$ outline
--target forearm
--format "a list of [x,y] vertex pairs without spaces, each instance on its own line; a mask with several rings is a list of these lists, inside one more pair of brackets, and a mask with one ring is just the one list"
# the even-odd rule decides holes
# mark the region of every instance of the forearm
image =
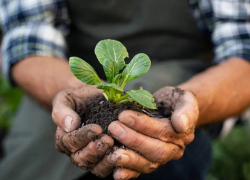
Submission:
[[188,81],[184,83],[179,86],[180,88],[192,91],[196,94],[199,106],[200,113],[198,123],[200,125],[221,121],[228,117],[236,115],[240,113],[250,105],[250,63],[240,58],[232,58],[216,66],[210,68],[202,73],[195,76]]
[[64,60],[52,57],[38,56],[33,57],[29,57],[21,61],[12,67],[11,72],[12,76],[14,80],[21,88],[35,99],[41,104],[46,107],[50,109],[52,105],[52,101],[56,93],[64,89],[81,86],[84,84],[74,77],[69,68],[68,62]]

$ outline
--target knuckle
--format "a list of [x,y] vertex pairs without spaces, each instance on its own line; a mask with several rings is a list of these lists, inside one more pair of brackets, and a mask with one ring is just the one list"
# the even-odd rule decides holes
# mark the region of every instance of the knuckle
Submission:
[[91,168],[88,167],[84,164],[85,165],[77,166],[84,170],[89,170]]
[[81,152],[84,150],[80,150],[75,153],[72,153],[71,157],[71,161],[76,164],[76,165],[82,169],[87,170],[91,169],[94,166],[95,162],[89,161],[89,159],[84,155],[82,154],[85,154]]
[[186,145],[190,143],[194,140],[195,136],[193,132],[192,134],[189,135],[186,142]]
[[91,173],[100,178],[104,178],[108,175],[107,174],[102,172],[97,172],[94,168],[92,171],[91,169]]
[[131,141],[129,143],[129,147],[132,149],[136,149],[142,145],[143,143],[143,141],[137,137],[136,137]]
[[[144,133],[148,131],[148,129],[150,129],[149,125],[150,127],[150,124],[148,123],[142,123],[141,125],[140,123],[139,130],[138,131],[142,133]],[[146,119],[145,118],[145,120],[146,120]]]
[[186,95],[195,100],[196,100],[196,95],[193,91],[189,91],[187,90],[185,91]]
[[156,162],[161,164],[167,161],[168,161],[169,156],[170,152],[169,154],[169,149],[167,147],[163,146],[162,146],[158,148],[154,151],[155,153],[156,158],[155,161]]
[[91,169],[91,172],[97,176],[103,178],[110,174],[114,169],[115,166],[110,164],[107,160],[106,158],[105,158],[101,161],[95,166]]
[[91,161],[87,160],[88,161],[85,161],[84,167],[88,170],[92,169],[96,163],[95,161]]
[[192,108],[191,107],[192,111],[190,112],[190,116],[191,120],[194,120],[192,122],[196,123],[195,122],[197,121],[199,114],[199,109],[197,105],[194,104],[191,106]]
[[96,151],[96,149],[92,148],[88,148],[90,147],[88,144],[87,148],[82,149],[80,153],[78,153],[78,155],[79,159],[83,161],[85,166],[89,169],[93,167],[95,164],[95,163],[99,161],[102,156],[103,155],[99,155]]
[[75,164],[79,167],[83,166],[82,165],[80,162],[78,156],[77,158],[77,153],[72,153],[70,156],[70,158],[71,162]]
[[69,90],[64,90],[60,91],[57,95],[57,98],[61,98],[66,96],[67,95]]
[[164,135],[164,137],[168,140],[172,140],[170,141],[177,140],[179,139],[178,133],[177,135],[174,131],[170,130],[172,131],[166,131]]
[[157,136],[156,134],[156,136],[157,138],[165,142],[172,138],[173,138],[172,129],[170,129],[168,124],[165,125],[161,127],[163,128],[159,129]]
[[89,136],[95,137],[93,136],[100,135],[102,133],[102,129],[99,125],[95,124],[89,124],[85,126],[83,126],[83,127],[79,129],[79,133],[81,134],[85,134],[86,135],[87,133],[91,135]]
[[55,149],[60,152],[65,153],[67,154],[64,149],[64,146],[62,144],[61,138],[58,132],[57,131],[56,136],[55,140],[56,138],[55,143]]
[[60,110],[54,106],[53,110],[51,116],[52,114],[52,119],[55,121],[60,113]]
[[97,150],[97,146],[96,141],[94,142],[89,143],[87,147],[84,149],[85,153],[89,158],[96,157],[98,154]]
[[52,103],[53,105],[53,106],[59,103],[59,100],[65,96],[66,94],[66,90],[61,90],[63,91],[58,92],[55,96]]
[[179,150],[175,155],[173,158],[173,160],[179,160],[183,155],[184,154],[184,150]]
[[65,148],[67,151],[72,152],[76,152],[77,150],[78,149],[74,147],[74,141],[72,141],[69,135],[66,135],[62,137],[62,139],[61,143]]
[[64,152],[61,148],[58,143],[55,144],[55,148],[58,152],[62,152],[63,153]]
[[148,167],[147,171],[143,172],[146,173],[150,173],[154,171],[159,167],[159,163],[150,163]]
[[68,136],[66,134],[64,137],[63,135],[61,142],[67,146],[68,148]]

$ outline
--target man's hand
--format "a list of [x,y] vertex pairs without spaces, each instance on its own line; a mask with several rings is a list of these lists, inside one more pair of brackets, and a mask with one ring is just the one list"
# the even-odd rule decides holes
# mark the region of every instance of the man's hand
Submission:
[[[53,102],[53,107],[52,116],[53,120],[58,127],[56,134],[56,148],[57,150],[70,156],[71,160],[78,166],[83,169],[92,169],[98,161],[100,161],[105,154],[107,150],[113,146],[113,139],[107,135],[102,135],[102,130],[100,126],[92,124],[88,125],[78,128],[81,122],[80,117],[85,111],[86,104],[98,95],[101,94],[101,91],[92,86],[85,85],[81,88],[71,89],[62,91],[58,93]],[[99,137],[95,140],[92,139],[99,135]]]
[[108,129],[111,135],[131,150],[118,148],[112,153],[105,156],[104,160],[98,163],[92,171],[97,174],[101,172],[103,175],[110,166],[122,167],[116,169],[114,173],[114,179],[125,179],[136,178],[142,173],[149,173],[155,170],[159,166],[171,160],[181,158],[184,152],[186,145],[193,141],[195,127],[199,112],[197,102],[194,94],[188,91],[184,91],[180,89],[171,87],[166,87],[161,89],[154,94],[156,101],[163,103],[164,108],[173,110],[171,120],[167,119],[160,119],[149,117],[147,115],[131,111],[124,111],[119,116],[119,121],[116,121],[110,124]]

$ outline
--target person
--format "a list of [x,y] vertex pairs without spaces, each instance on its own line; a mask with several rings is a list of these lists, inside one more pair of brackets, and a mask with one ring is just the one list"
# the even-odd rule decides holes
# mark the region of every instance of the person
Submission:
[[[209,139],[200,128],[195,131],[195,126],[200,127],[204,125],[223,121],[227,117],[239,114],[250,105],[250,70],[249,21],[248,1],[206,1],[200,0],[188,2],[203,34],[198,29],[190,13],[187,2],[177,2],[173,0],[141,1],[86,1],[80,0],[70,1],[56,0],[40,1],[0,0],[1,21],[3,25],[4,36],[2,49],[3,53],[3,70],[6,76],[12,84],[20,86],[26,94],[11,130],[5,142],[5,150],[6,154],[0,165],[0,179],[75,179],[81,176],[85,179],[95,179],[92,175],[80,169],[87,169],[99,177],[105,177],[113,173],[114,179],[128,179],[137,177],[143,179],[203,179],[208,166],[211,150],[209,146]],[[129,86],[134,87],[143,84],[153,91],[157,88],[154,96],[157,101],[162,101],[165,108],[173,107],[172,121],[152,118],[142,114],[138,115],[132,111],[125,111],[120,114],[118,120],[111,123],[108,128],[110,135],[102,135],[99,139],[92,141],[93,137],[102,134],[101,128],[96,125],[87,125],[78,129],[80,121],[79,114],[84,113],[85,105],[101,92],[94,87],[82,83],[73,76],[66,61],[67,57],[67,47],[72,55],[81,57],[90,62],[101,75],[101,68],[96,63],[93,52],[94,46],[99,40],[108,38],[120,40],[128,48],[132,55],[139,52],[145,52],[153,61],[152,69],[149,73],[150,79],[142,79]],[[210,64],[206,59],[212,59],[209,38],[212,39],[216,64],[207,69]],[[119,141],[130,149],[115,148],[113,153],[108,153],[113,146],[113,138]],[[58,150],[68,155],[73,162],[81,168],[74,167],[65,155],[52,151],[55,143]],[[57,125],[57,129],[49,119],[51,110],[54,123]],[[71,23],[69,28],[67,13],[70,15]],[[147,175],[138,176],[142,173],[151,173]],[[180,158],[180,161],[169,161]],[[193,144],[187,145],[194,139]],[[55,142],[53,138],[56,130]]]

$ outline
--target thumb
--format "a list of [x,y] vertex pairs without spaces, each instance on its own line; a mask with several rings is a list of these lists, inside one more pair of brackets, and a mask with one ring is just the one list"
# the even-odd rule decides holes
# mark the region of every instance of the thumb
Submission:
[[177,102],[175,106],[174,111],[171,117],[171,122],[173,126],[176,131],[182,133],[187,131],[187,129],[193,127],[194,124],[196,124],[198,117],[199,113],[197,100],[196,99],[193,93],[189,92],[190,91],[185,91],[185,93],[180,98]]
[[71,100],[71,97],[69,97],[66,91],[60,91],[56,96],[53,101],[52,118],[55,124],[63,129],[67,132],[70,132],[76,129],[80,126],[81,122],[81,120],[79,116],[74,110],[75,105],[74,102],[76,101]]

